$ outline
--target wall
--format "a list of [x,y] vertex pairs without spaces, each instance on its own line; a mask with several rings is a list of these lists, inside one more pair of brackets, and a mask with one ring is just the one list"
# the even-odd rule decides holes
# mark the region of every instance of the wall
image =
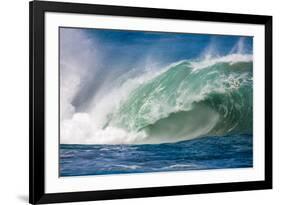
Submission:
[[[0,204],[26,204],[28,199],[28,44],[28,1],[24,0],[16,0],[14,1],[1,1],[1,27],[0,50],[1,54],[0,67],[0,91],[1,95],[0,106],[0,134],[1,138],[0,151],[0,159],[1,163],[0,174]],[[169,204],[173,203],[178,204],[213,204],[220,205],[224,204],[233,205],[245,203],[276,204],[281,198],[279,193],[281,184],[280,177],[280,157],[281,153],[279,148],[280,142],[280,127],[279,123],[281,114],[280,109],[277,105],[281,104],[281,97],[278,89],[281,85],[279,80],[280,74],[280,66],[279,56],[281,52],[280,45],[281,28],[280,30],[281,16],[279,2],[275,0],[260,1],[240,0],[231,1],[217,0],[208,1],[201,0],[191,1],[175,0],[171,1],[125,0],[80,0],[84,2],[103,4],[112,4],[133,6],[154,7],[194,10],[260,14],[274,15],[274,115],[274,190],[241,192],[231,193],[207,194],[185,196],[154,198],[121,200],[111,201],[95,202],[96,205],[103,204],[119,205],[140,204]],[[94,204],[92,202],[79,204]]]

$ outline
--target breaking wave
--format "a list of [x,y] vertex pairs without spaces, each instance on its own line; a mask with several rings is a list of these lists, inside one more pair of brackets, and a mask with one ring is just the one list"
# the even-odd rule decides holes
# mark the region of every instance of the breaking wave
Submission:
[[246,54],[229,54],[231,55],[200,60],[186,60],[174,63],[167,67],[156,72],[144,73],[138,76],[132,77],[128,74],[121,77],[115,87],[103,97],[97,99],[88,112],[75,113],[71,118],[64,119],[61,124],[61,139],[62,143],[81,144],[138,144],[165,143],[182,141],[210,135],[223,136],[236,133],[252,133],[252,105],[253,91],[252,84],[253,68],[252,55]]

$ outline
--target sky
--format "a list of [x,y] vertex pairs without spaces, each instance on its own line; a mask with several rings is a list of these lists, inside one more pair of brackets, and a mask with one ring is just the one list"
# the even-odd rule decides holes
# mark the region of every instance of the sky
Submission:
[[[209,46],[216,46],[216,52],[220,55],[227,54],[233,47],[241,37],[237,36],[210,35],[178,33],[169,33],[137,31],[112,30],[96,29],[83,29],[87,36],[90,38],[98,39],[98,41],[102,43],[103,47],[102,49],[113,59],[128,61],[135,61],[141,58],[145,58],[148,54],[153,55],[153,58],[168,61],[176,61],[184,59],[196,58]],[[244,37],[245,52],[250,53],[252,49],[252,37]]]
[[138,73],[151,70],[156,70],[175,62],[188,59],[200,59],[207,55],[216,56],[223,56],[235,52],[251,54],[253,41],[252,37],[200,34],[172,33],[137,31],[94,29],[60,27],[60,67],[61,89],[61,100],[67,110],[66,113],[85,110],[100,94],[105,92],[110,89],[110,86],[114,86],[113,81],[126,73]]

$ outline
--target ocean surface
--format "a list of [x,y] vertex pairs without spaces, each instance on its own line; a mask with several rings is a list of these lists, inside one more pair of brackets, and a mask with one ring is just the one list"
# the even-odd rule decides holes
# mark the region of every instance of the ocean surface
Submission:
[[213,136],[205,137],[174,143],[152,144],[132,145],[128,144],[124,145],[82,145],[60,144],[60,176],[64,177],[67,176],[104,175],[111,174],[140,173],[155,172],[178,171],[214,169],[237,168],[245,168],[253,166],[253,136],[248,134],[235,134],[224,136]]

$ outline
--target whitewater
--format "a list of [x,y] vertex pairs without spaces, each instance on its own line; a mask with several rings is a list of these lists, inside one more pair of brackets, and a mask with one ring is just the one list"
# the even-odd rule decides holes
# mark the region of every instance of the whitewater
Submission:
[[[238,134],[252,134],[253,63],[252,54],[232,53],[224,56],[215,56],[204,58],[182,60],[152,71],[151,70],[132,75],[130,72],[118,77],[104,94],[97,93],[88,109],[83,112],[75,110],[72,101],[75,94],[71,93],[61,101],[61,123],[60,136],[61,144],[149,144],[172,143],[210,136],[222,136]],[[77,92],[75,84],[80,84],[73,79],[74,84],[72,92]]]

